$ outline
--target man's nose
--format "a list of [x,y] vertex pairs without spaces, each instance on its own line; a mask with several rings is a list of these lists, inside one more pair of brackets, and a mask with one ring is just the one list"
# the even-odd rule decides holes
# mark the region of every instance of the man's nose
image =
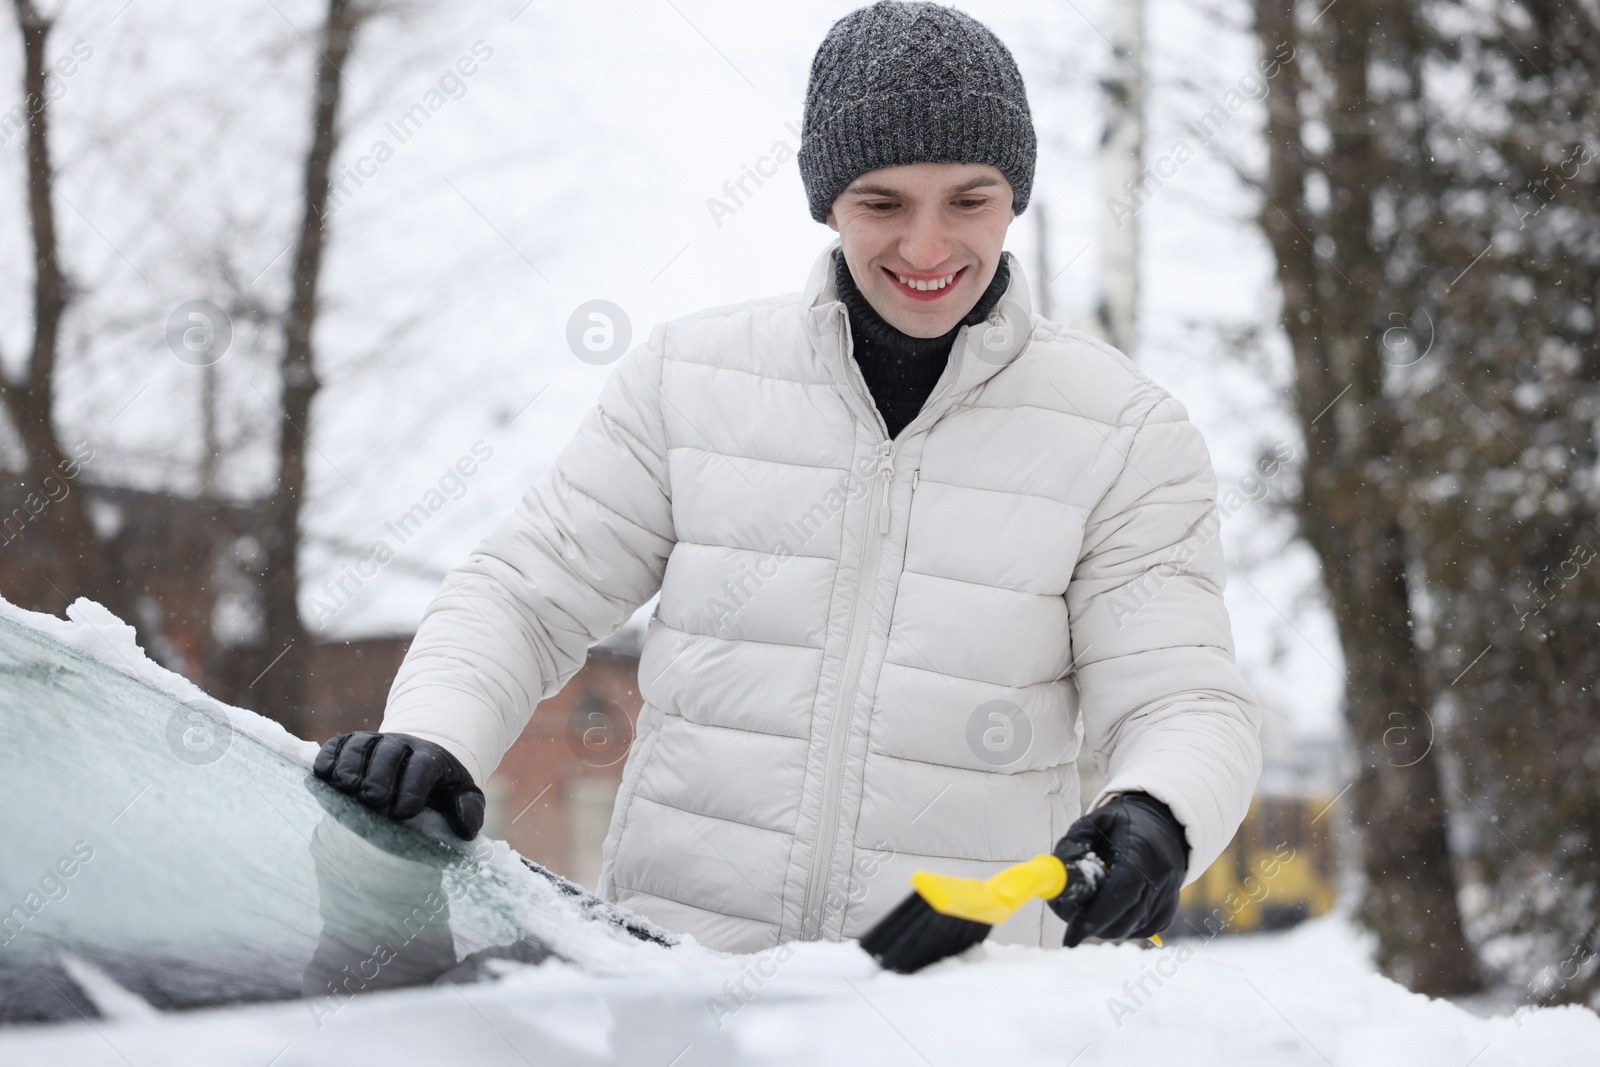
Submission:
[[901,236],[900,256],[915,270],[931,270],[948,261],[953,245],[940,213],[930,209],[919,209],[911,212]]

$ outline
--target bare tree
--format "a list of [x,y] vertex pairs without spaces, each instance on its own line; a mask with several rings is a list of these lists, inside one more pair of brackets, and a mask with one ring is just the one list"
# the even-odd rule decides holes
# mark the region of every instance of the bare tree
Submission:
[[53,25],[29,0],[13,0],[12,5],[22,38],[24,59],[24,107],[27,117],[26,164],[29,219],[34,267],[33,336],[23,380],[11,381],[0,364],[0,398],[23,446],[25,469],[19,481],[22,497],[49,500],[27,519],[41,522],[54,548],[59,592],[70,599],[80,594],[95,600],[122,616],[132,618],[131,601],[120,583],[114,556],[96,534],[83,493],[68,490],[57,498],[44,484],[47,478],[60,482],[79,473],[78,455],[68,456],[54,419],[56,376],[63,319],[74,292],[63,270],[54,209],[55,178],[50,149],[50,112],[46,81],[50,73],[46,52]]
[[[1294,50],[1281,75],[1286,87],[1268,98],[1268,173],[1258,219],[1273,248],[1295,375],[1294,407],[1306,441],[1301,495],[1295,505],[1301,534],[1319,556],[1347,665],[1346,714],[1358,754],[1358,774],[1351,791],[1366,883],[1360,915],[1377,936],[1381,970],[1419,992],[1442,996],[1477,989],[1476,962],[1463,936],[1429,708],[1435,699],[1412,626],[1411,552],[1400,514],[1409,483],[1401,448],[1402,422],[1384,388],[1383,339],[1398,301],[1410,303],[1385,280],[1395,235],[1384,236],[1375,217],[1418,161],[1410,130],[1420,89],[1412,76],[1415,34],[1402,9],[1366,0],[1349,0],[1298,23],[1292,5],[1255,0],[1255,28],[1263,54],[1272,57],[1287,42]],[[1310,134],[1313,121],[1328,132],[1325,147]],[[1321,74],[1313,91],[1308,71]]]
[[295,242],[289,307],[283,319],[284,346],[281,364],[281,415],[276,486],[263,515],[259,538],[266,556],[263,596],[267,663],[260,681],[263,710],[299,736],[306,730],[302,670],[308,637],[298,608],[300,525],[306,480],[306,455],[310,437],[312,404],[320,383],[316,375],[314,339],[324,256],[328,236],[327,219],[332,162],[339,146],[344,80],[342,68],[353,50],[356,34],[372,10],[345,0],[329,0],[320,36],[313,98],[311,136],[303,167],[301,218]]
[[1144,0],[1121,0],[1112,6],[1108,27],[1112,49],[1111,70],[1100,82],[1104,97],[1103,125],[1097,153],[1099,181],[1110,210],[1101,219],[1101,263],[1096,313],[1100,332],[1109,343],[1131,356],[1134,351],[1138,287],[1138,212],[1122,211],[1111,206],[1140,186],[1143,154],[1143,60]]

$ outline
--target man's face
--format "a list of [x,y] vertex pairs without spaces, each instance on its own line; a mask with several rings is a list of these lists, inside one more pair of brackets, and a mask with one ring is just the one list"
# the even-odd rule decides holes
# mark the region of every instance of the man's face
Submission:
[[825,221],[841,235],[842,253],[861,292],[884,320],[906,334],[924,339],[950,332],[975,305],[995,274],[1008,226],[1014,217],[1012,188],[1002,172],[988,164],[916,163],[868,171],[853,181],[835,201]]

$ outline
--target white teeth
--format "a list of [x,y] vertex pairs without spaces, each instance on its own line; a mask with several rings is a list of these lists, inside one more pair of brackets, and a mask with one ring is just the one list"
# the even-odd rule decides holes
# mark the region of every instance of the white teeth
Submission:
[[929,280],[918,280],[895,274],[896,278],[905,286],[922,291],[928,291],[942,289],[952,282],[955,275],[948,275],[941,278]]

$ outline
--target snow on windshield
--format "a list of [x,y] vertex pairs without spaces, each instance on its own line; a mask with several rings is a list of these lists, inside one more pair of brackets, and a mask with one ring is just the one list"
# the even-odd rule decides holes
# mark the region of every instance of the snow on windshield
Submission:
[[600,972],[637,967],[640,954],[659,953],[672,936],[551,876],[540,877],[498,840],[458,841],[432,811],[402,826],[378,815],[312,777],[308,767],[316,749],[252,712],[225,706],[147,660],[125,625],[94,603],[82,599],[69,610],[72,623],[0,605],[0,777],[9,800],[0,807],[0,1023],[94,1014],[93,976],[101,974],[160,1008],[299,997],[325,998],[330,1011],[358,992],[431,982],[443,975],[473,977],[486,956],[538,962],[552,955]]

